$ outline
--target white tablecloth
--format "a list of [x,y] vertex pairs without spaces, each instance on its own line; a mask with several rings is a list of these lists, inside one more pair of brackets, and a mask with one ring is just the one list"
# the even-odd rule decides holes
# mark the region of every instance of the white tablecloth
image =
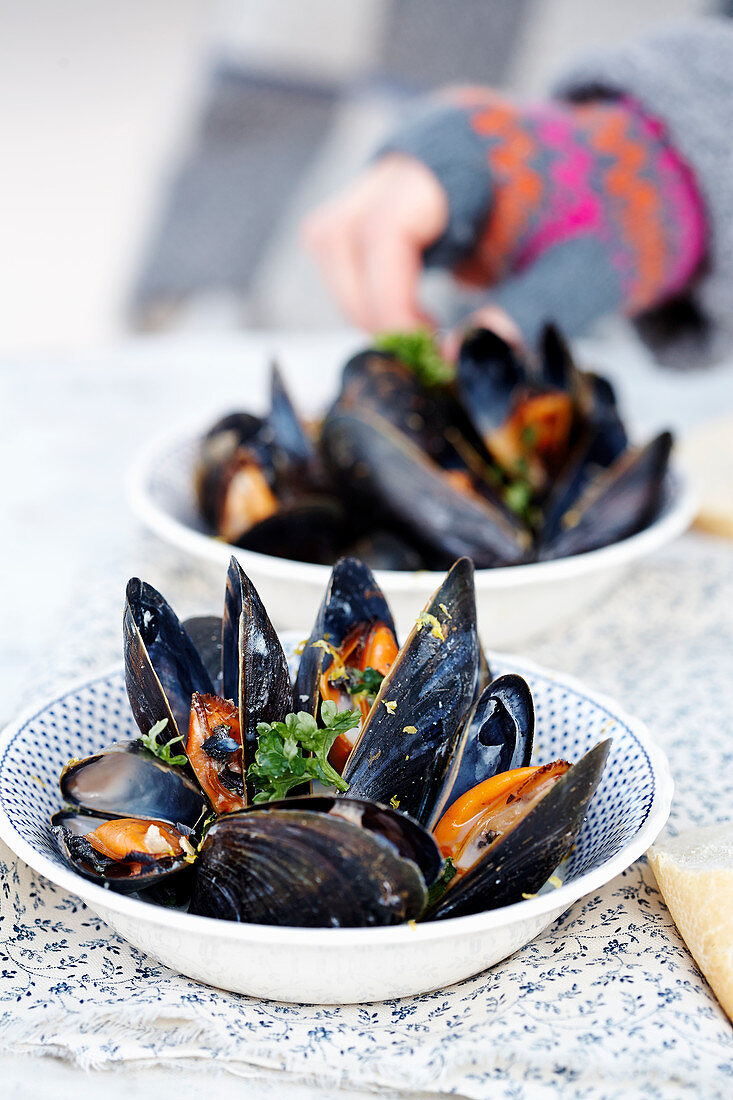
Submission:
[[[387,1095],[523,1097],[721,1097],[733,1094],[733,1032],[674,930],[644,861],[578,904],[548,932],[499,967],[450,989],[409,1000],[345,1008],[279,1005],[215,991],[182,978],[130,948],[71,896],[45,882],[0,848],[0,1053],[57,1054],[87,1067],[186,1065],[201,1087],[213,1071],[256,1078],[274,1092],[296,1081],[331,1090],[361,1089]],[[6,667],[27,694],[118,659],[122,582],[132,569],[158,584],[183,612],[217,607],[220,593],[201,572],[149,538],[134,534],[122,507],[116,480],[125,459],[125,419],[140,401],[140,422],[130,431],[134,443],[160,413],[171,362],[148,384],[149,360],[130,358],[109,368],[108,378],[93,378],[90,363],[46,375],[39,393],[45,436],[38,426],[35,466],[50,481],[41,495],[52,523],[32,518],[44,550],[26,560],[27,605],[35,616],[45,604],[34,585],[45,583],[44,562],[57,586],[39,636],[49,638],[44,654],[26,621],[19,628],[24,646],[2,638],[12,659]],[[571,629],[522,647],[526,656],[581,677],[645,718],[667,750],[677,786],[670,827],[729,818],[733,788],[733,553],[728,546],[689,538],[639,567],[614,593]],[[89,431],[72,445],[64,428],[64,411],[74,405]],[[182,367],[179,394],[192,392],[194,361]],[[103,435],[108,437],[107,459],[93,459]],[[126,397],[109,411],[115,388]],[[22,391],[32,383],[15,377],[12,384]],[[54,522],[61,524],[54,558]],[[59,485],[63,510],[52,496]]]

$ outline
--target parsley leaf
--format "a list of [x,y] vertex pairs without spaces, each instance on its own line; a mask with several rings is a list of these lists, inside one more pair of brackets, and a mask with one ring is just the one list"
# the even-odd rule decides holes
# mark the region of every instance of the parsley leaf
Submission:
[[347,666],[346,670],[347,682],[347,690],[351,696],[365,693],[370,696],[375,697],[381,686],[384,676],[372,667],[368,667],[362,670]]
[[348,785],[328,762],[328,755],[337,737],[359,725],[361,715],[359,709],[339,711],[334,701],[324,701],[321,708],[322,728],[318,726],[314,717],[306,712],[289,713],[282,722],[259,723],[257,727],[258,741],[254,762],[247,771],[247,777],[253,782],[256,792],[253,802],[259,804],[285,798],[292,788],[313,780],[317,780],[342,792],[348,790]]
[[374,341],[376,348],[393,354],[406,366],[411,369],[419,380],[427,387],[442,385],[453,381],[455,370],[440,354],[433,334],[427,329],[422,328],[409,332],[389,332],[380,334]]
[[183,743],[183,738],[181,734],[166,743],[161,744],[158,740],[159,734],[163,732],[168,723],[168,719],[164,718],[154,724],[146,734],[142,734],[140,739],[146,749],[152,753],[163,762],[172,766],[186,766],[188,762],[187,756],[183,754],[171,755],[171,747],[178,742]]

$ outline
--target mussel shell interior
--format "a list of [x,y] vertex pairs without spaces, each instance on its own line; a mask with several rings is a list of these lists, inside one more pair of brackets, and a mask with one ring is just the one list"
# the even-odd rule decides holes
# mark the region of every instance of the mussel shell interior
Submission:
[[534,706],[531,691],[526,681],[518,674],[507,674],[496,679],[484,690],[477,703],[458,750],[460,764],[446,805],[450,805],[470,789],[498,773],[529,765],[532,753],[535,719]]
[[486,854],[462,879],[451,886],[429,915],[431,920],[472,914],[521,901],[524,894],[535,894],[571,850],[601,777],[611,744],[609,739],[597,745],[563,775],[503,838],[487,849]]
[[[352,801],[339,813],[340,800],[304,800],[255,807],[220,819],[207,833],[197,865],[190,911],[195,914],[235,921],[305,927],[355,927],[396,924],[419,917],[426,905],[428,884],[412,853],[425,860],[433,840],[413,822],[382,807],[367,808]],[[437,847],[430,861],[432,870],[441,865]],[[405,838],[410,855],[404,856]]]
[[141,747],[138,741],[112,746],[100,753],[68,766],[60,777],[61,794],[68,803],[102,815],[158,819],[174,825],[179,823],[192,828],[208,809],[201,792],[181,768],[167,765]]

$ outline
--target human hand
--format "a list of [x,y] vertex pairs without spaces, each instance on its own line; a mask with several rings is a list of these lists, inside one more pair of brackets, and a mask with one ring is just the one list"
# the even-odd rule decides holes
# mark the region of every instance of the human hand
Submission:
[[302,226],[303,241],[314,257],[335,299],[350,320],[367,331],[407,330],[426,325],[434,327],[433,321],[421,308],[418,298],[418,287],[424,251],[442,235],[448,222],[448,199],[445,191],[432,171],[414,157],[392,152],[384,156],[360,175],[348,188],[309,215]]

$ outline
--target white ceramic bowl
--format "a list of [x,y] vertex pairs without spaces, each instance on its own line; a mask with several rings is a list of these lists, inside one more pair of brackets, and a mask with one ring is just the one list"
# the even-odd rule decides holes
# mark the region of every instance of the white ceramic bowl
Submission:
[[613,738],[611,755],[571,855],[561,869],[562,887],[546,886],[536,898],[477,915],[411,926],[369,929],[301,929],[230,923],[174,911],[109,891],[78,876],[62,861],[49,828],[49,816],[62,805],[56,779],[68,758],[86,756],[115,738],[136,735],[120,668],[73,686],[30,711],[0,734],[0,836],[28,865],[83,900],[107,923],[131,943],[164,964],[199,981],[236,992],[279,1000],[312,1003],[349,1003],[406,996],[450,985],[499,962],[535,937],[575,901],[606,883],[642,854],[660,833],[669,813],[673,785],[665,757],[641,722],[627,716],[613,701],[586,690],[581,684],[519,659],[490,655],[493,672],[520,671],[531,683],[537,711],[536,761],[564,757],[575,760],[604,737]]
[[[637,535],[595,551],[553,561],[476,571],[475,582],[479,625],[484,643],[495,648],[510,648],[573,618],[611,587],[632,564],[678,537],[691,524],[695,511],[693,495],[683,478],[677,473],[669,477],[665,505],[657,520]],[[140,455],[128,474],[128,498],[135,514],[143,524],[176,548],[216,567],[215,577],[218,581],[233,552],[259,592],[275,625],[282,628],[299,625],[308,629],[314,619],[331,572],[329,567],[273,557],[233,547],[209,535],[198,511],[193,490],[193,469],[202,427],[155,440]],[[400,633],[404,636],[413,624],[415,615],[441,583],[445,573],[428,571],[406,572],[378,570],[374,573],[388,600]]]

